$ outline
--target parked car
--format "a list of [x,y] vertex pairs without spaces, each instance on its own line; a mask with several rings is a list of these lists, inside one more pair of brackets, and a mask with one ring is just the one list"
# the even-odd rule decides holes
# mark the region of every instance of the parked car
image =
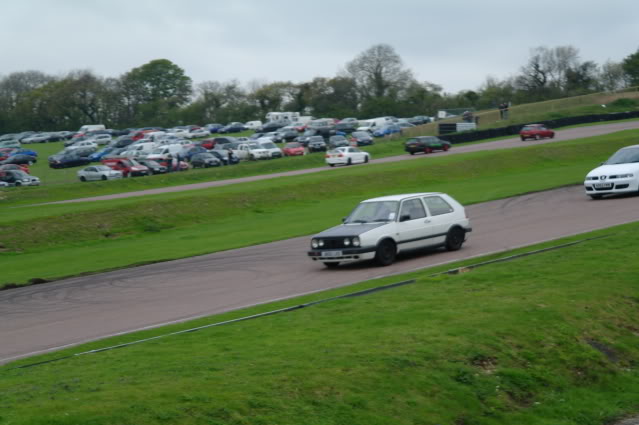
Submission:
[[33,135],[32,135],[21,140],[21,142],[25,144],[40,143],[45,143],[49,141],[51,137],[50,133],[37,133]]
[[639,192],[639,145],[631,145],[623,148],[614,153],[611,157],[600,166],[594,169],[587,174],[584,183],[586,194],[593,199],[599,199],[606,195],[629,193],[635,193]]
[[367,163],[370,159],[370,154],[355,147],[339,147],[326,153],[325,160],[328,165],[332,167],[336,165],[351,165],[357,163]]
[[233,154],[232,150],[214,149],[209,151],[209,152],[217,157],[221,161],[223,165],[233,165],[237,164],[241,161],[237,156]]
[[395,134],[401,134],[402,131],[400,127],[396,124],[387,124],[373,131],[373,136],[377,137],[381,137],[390,135]]
[[1,165],[8,164],[24,164],[31,165],[37,162],[37,158],[31,155],[18,154],[8,156],[8,157],[0,162]]
[[93,136],[92,136],[86,140],[93,142],[98,145],[107,145],[112,142],[113,138],[110,134],[97,134]]
[[219,144],[232,143],[238,141],[233,137],[227,136],[225,137],[217,137],[201,141],[200,146],[201,146],[208,150],[213,149]]
[[553,130],[549,129],[542,124],[530,124],[523,127],[520,132],[520,137],[522,141],[529,139],[534,139],[538,140],[542,138],[554,138],[555,134]]
[[246,130],[246,128],[243,123],[238,122],[234,122],[229,124],[218,130],[218,133],[226,134],[227,133],[236,133],[241,132]]
[[150,175],[149,168],[139,163],[135,159],[119,158],[114,158],[110,159],[103,159],[102,162],[105,165],[115,170],[121,171],[124,178],[125,177],[146,176]]
[[6,183],[10,186],[40,186],[40,180],[38,177],[32,176],[28,174],[21,170],[2,170],[0,173],[0,181],[4,181]]
[[426,154],[431,153],[437,150],[448,151],[451,146],[450,142],[442,140],[437,137],[433,136],[418,136],[420,137],[409,138],[405,143],[404,150],[412,155],[416,153],[423,152]]
[[309,152],[323,152],[327,151],[327,145],[324,138],[321,136],[312,136],[308,138],[307,145]]
[[208,137],[211,133],[207,130],[203,128],[197,128],[191,130],[186,137],[190,139],[193,138],[199,138]]
[[336,124],[335,124],[334,128],[336,132],[340,132],[348,134],[352,133],[356,130],[358,126],[358,122],[343,122],[343,121]]
[[105,165],[93,165],[77,171],[77,175],[80,181],[84,182],[88,181],[103,180],[103,181],[110,180],[121,179],[123,176],[121,171],[115,170]]
[[365,146],[374,144],[374,139],[369,132],[365,131],[354,131],[350,137],[350,141],[357,144],[357,146]]
[[265,137],[263,138],[257,139],[257,143],[264,149],[268,150],[271,159],[279,158],[283,158],[283,153],[281,149],[273,143],[272,139]]
[[205,127],[209,132],[211,134],[218,133],[219,130],[224,127],[222,124],[216,123],[213,123],[205,125]]
[[282,149],[284,156],[302,156],[306,154],[306,150],[302,144],[298,142],[288,142]]
[[156,174],[164,174],[168,172],[168,171],[167,167],[154,160],[144,159],[137,159],[136,161],[142,165],[143,165],[149,168],[149,172],[151,175]]
[[328,148],[330,149],[334,149],[339,147],[350,146],[351,144],[347,138],[346,140],[346,137],[342,135],[333,135],[335,136],[330,136],[328,143]]
[[1,142],[0,143],[0,148],[19,148],[22,146],[21,145],[20,141],[13,139],[11,140],[5,140]]
[[89,148],[94,150],[95,152],[98,148],[98,144],[91,140],[86,140],[78,141],[67,147],[68,150],[73,150],[81,148]]
[[0,171],[5,170],[18,170],[23,171],[28,174],[30,173],[30,170],[27,164],[5,164],[4,165],[0,165]]
[[192,156],[191,161],[191,165],[195,168],[202,168],[217,167],[222,165],[222,161],[216,156],[208,152],[198,153]]
[[84,156],[77,155],[76,153],[66,153],[62,154],[51,155],[48,159],[49,163],[49,167],[54,169],[65,168],[84,165],[88,165],[91,161],[88,157]]
[[343,263],[371,260],[382,266],[390,265],[395,261],[397,254],[417,249],[443,247],[450,251],[459,250],[472,230],[463,206],[447,194],[432,192],[386,196],[367,200],[360,203],[341,224],[313,236],[311,240],[311,248],[307,254],[314,261],[323,262],[326,267],[333,268]]

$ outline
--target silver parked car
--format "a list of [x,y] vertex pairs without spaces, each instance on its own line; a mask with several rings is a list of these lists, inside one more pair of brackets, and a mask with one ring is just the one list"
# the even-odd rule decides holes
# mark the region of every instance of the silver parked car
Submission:
[[77,174],[79,180],[84,182],[87,181],[101,180],[105,181],[108,180],[121,179],[123,176],[121,171],[111,169],[111,168],[105,165],[93,165],[95,166],[90,166],[78,171]]

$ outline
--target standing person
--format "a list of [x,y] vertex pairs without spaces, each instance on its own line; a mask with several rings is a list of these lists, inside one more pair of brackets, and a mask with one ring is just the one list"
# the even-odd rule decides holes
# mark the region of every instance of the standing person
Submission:
[[167,156],[166,163],[167,173],[173,172],[172,171],[172,162],[173,158],[172,154],[169,153]]
[[176,155],[175,157],[174,155],[171,161],[171,167],[173,170],[171,171],[179,171],[179,157]]
[[504,108],[503,115],[506,120],[509,118],[509,101],[508,103],[504,103]]

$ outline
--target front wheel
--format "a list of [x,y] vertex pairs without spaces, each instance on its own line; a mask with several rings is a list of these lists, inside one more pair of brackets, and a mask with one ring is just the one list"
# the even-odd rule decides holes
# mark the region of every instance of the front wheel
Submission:
[[443,145],[443,149],[444,151],[448,151],[450,147],[447,145]]
[[526,139],[526,138],[522,136],[521,139],[521,141],[525,141]]
[[369,157],[367,156],[365,156],[364,163],[368,163],[369,161]]
[[106,175],[102,175],[101,178],[101,180],[106,181],[107,180],[107,176]]
[[86,182],[86,178],[83,176],[81,176],[80,179],[81,182]]
[[387,266],[392,264],[395,260],[397,251],[395,243],[391,240],[388,239],[381,241],[376,250],[375,257],[375,261],[378,265],[383,266]]
[[348,166],[352,165],[352,161],[351,158],[348,158],[347,163],[346,165]]
[[330,167],[334,167],[336,165],[334,164],[329,164]]
[[455,228],[450,229],[446,237],[445,246],[448,251],[456,251],[461,248],[465,238],[465,231],[458,227],[453,227]]

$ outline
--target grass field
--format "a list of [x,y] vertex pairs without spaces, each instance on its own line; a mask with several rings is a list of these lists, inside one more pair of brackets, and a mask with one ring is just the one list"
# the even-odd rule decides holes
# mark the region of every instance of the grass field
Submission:
[[[639,243],[639,223],[593,233],[613,236],[458,274],[429,277],[433,270],[379,280],[160,329],[126,335],[0,367],[0,424],[50,425],[241,424],[308,424],[537,425],[603,425],[639,409],[639,334],[636,248]],[[76,357],[25,369],[11,369],[16,366],[288,306],[406,279],[415,279],[417,283],[359,297],[343,299],[264,318],[163,338],[116,350]]]
[[336,223],[362,199],[393,193],[427,191],[446,191],[466,205],[580,182],[588,171],[620,147],[634,143],[639,131],[626,131],[611,135],[517,149],[441,157],[428,157],[423,160],[345,168],[328,173],[262,181],[208,189],[102,202],[0,209],[0,231],[3,250],[0,254],[0,269],[4,270],[0,284],[24,284],[31,278],[50,279],[156,261],[179,258],[311,234]]

